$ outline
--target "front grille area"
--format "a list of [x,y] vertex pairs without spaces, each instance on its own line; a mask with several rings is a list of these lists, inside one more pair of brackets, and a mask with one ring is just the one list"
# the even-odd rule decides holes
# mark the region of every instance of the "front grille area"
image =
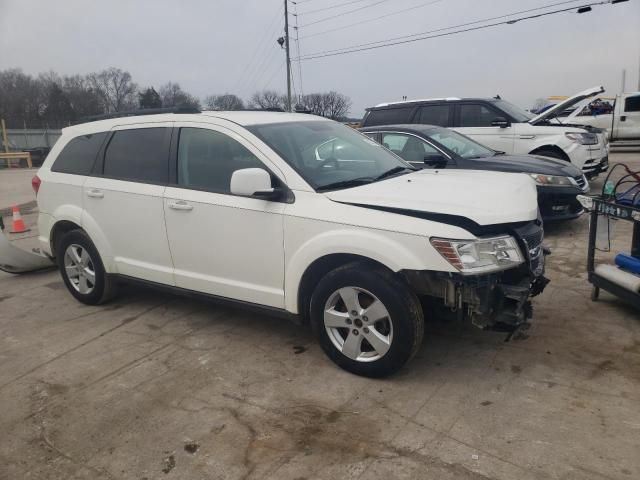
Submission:
[[542,274],[544,270],[544,256],[542,244],[544,237],[544,232],[542,228],[534,223],[532,223],[516,230],[516,232],[524,247],[524,253],[527,258],[531,272],[536,276],[538,276]]

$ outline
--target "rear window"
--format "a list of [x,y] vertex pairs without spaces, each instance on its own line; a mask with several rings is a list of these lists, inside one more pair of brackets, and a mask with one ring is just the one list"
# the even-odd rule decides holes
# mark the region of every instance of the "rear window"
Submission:
[[59,154],[51,168],[53,172],[83,175],[88,175],[91,171],[97,155],[100,148],[108,133],[95,133],[97,134],[87,135],[76,137],[69,141]]
[[169,159],[168,142],[170,135],[170,128],[146,128],[144,129],[136,129],[116,131],[113,136],[106,150],[104,164],[104,176],[116,179],[143,182],[141,183],[164,184],[168,183],[168,163]]
[[386,125],[395,124],[402,124],[409,123],[411,114],[413,107],[405,107],[403,108],[388,108],[377,110],[371,110],[365,120],[364,124],[367,126]]

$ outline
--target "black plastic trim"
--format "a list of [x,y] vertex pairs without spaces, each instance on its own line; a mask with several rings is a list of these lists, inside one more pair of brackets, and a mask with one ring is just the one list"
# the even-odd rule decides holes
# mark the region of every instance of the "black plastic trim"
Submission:
[[191,290],[159,283],[119,274],[112,274],[113,277],[127,283],[134,284],[179,295],[207,300],[226,305],[260,313],[286,319],[298,324],[302,324],[300,315],[289,312],[287,310],[253,303],[244,301]]

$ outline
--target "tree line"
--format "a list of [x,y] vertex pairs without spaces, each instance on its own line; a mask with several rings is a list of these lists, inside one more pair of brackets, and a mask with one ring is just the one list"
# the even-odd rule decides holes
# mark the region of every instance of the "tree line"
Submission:
[[[8,128],[41,127],[60,128],[97,115],[141,109],[183,106],[209,110],[278,109],[286,109],[287,97],[277,91],[265,90],[256,92],[246,101],[232,93],[210,95],[202,100],[182,89],[178,83],[169,82],[156,88],[152,86],[141,87],[134,82],[131,73],[112,67],[101,71],[82,75],[60,75],[52,71],[33,76],[16,69],[0,70],[0,118],[5,119]],[[316,93],[300,96],[294,103],[295,111],[303,111],[338,120],[346,118],[352,105],[348,96],[332,91],[325,93]]]

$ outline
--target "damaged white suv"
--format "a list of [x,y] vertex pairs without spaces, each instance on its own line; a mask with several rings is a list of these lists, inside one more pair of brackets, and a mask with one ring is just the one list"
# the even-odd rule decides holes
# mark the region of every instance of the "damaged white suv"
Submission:
[[544,289],[543,229],[539,220],[535,185],[527,175],[457,170],[416,170],[395,155],[350,127],[314,116],[267,112],[169,113],[102,120],[66,128],[38,174],[39,236],[43,251],[56,259],[69,292],[82,303],[100,304],[114,295],[118,283],[137,281],[181,292],[195,292],[220,300],[227,300],[310,322],[326,354],[342,368],[357,374],[376,377],[396,372],[415,354],[422,342],[424,319],[445,308],[485,329],[513,330],[526,324],[531,315],[530,297]]

